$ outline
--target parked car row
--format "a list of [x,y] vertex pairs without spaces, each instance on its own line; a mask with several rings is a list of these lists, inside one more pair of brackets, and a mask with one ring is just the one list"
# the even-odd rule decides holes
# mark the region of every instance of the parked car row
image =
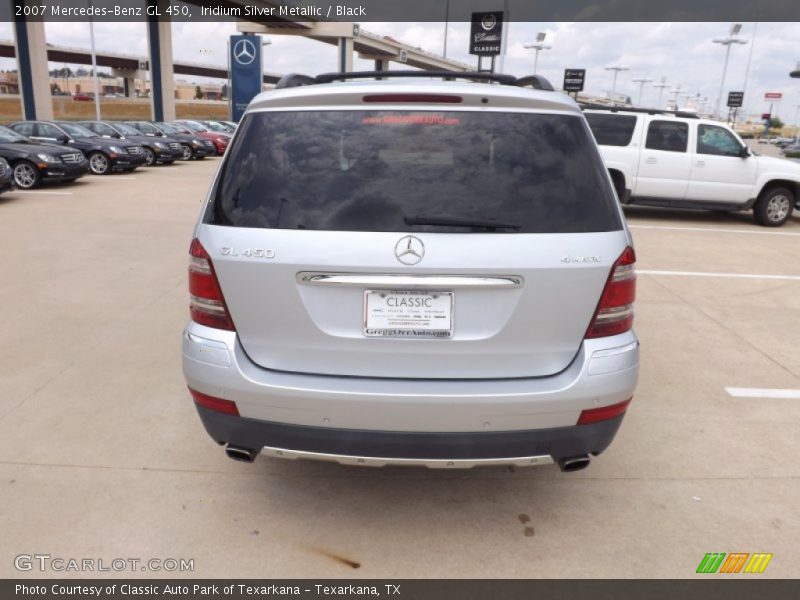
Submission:
[[[33,189],[45,182],[72,182],[87,173],[104,175],[114,171],[132,171],[141,166],[171,164],[178,160],[194,160],[225,153],[232,133],[221,124],[215,121],[178,121],[170,123],[161,123],[145,121],[84,121],[80,122],[58,121],[19,121],[6,127],[0,126],[0,156],[4,162],[0,180],[0,192],[14,185],[22,189]],[[8,171],[9,185],[5,185],[4,178]]]

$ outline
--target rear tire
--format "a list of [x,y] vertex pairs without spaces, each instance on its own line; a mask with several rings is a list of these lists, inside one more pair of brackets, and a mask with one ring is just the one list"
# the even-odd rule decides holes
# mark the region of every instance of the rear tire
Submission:
[[612,181],[620,203],[623,204],[625,203],[625,181],[624,177],[620,172],[615,171],[610,172]]
[[25,190],[33,189],[37,187],[41,184],[41,176],[36,166],[32,163],[26,160],[21,160],[14,165],[13,170],[13,174],[15,183],[18,188]]
[[774,187],[763,191],[759,196],[753,208],[753,215],[755,222],[763,226],[772,227],[778,227],[784,225],[791,216],[794,208],[795,200],[794,193],[789,189],[782,187]]

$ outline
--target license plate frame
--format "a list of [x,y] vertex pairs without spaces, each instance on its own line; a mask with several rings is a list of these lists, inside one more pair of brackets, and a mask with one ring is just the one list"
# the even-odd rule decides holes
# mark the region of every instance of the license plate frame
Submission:
[[[363,336],[368,337],[403,338],[412,339],[450,339],[453,334],[453,324],[455,293],[451,291],[427,290],[370,289],[364,291],[364,302]],[[410,306],[397,306],[400,297],[412,301]],[[389,302],[389,298],[395,298],[394,304]],[[424,301],[430,298],[430,304]],[[415,302],[416,298],[423,302]]]

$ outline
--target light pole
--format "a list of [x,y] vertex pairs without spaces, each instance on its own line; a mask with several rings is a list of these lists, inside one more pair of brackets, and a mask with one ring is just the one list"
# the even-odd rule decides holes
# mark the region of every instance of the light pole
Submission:
[[657,103],[656,108],[661,108],[662,95],[665,88],[669,88],[671,86],[666,81],[666,77],[661,76],[660,83],[654,84],[654,87],[659,88],[658,102]]
[[618,66],[607,66],[603,68],[608,71],[613,71],[613,79],[611,93],[611,98],[612,102],[616,102],[614,96],[616,88],[617,78],[619,72],[629,70],[629,66],[616,65]]
[[744,81],[742,88],[743,96],[743,103],[742,112],[746,120],[749,109],[750,96],[747,93],[747,86],[749,79],[750,69],[756,38],[758,26],[758,20],[754,24],[752,37],[746,65]]
[[[95,93],[95,102],[96,120],[101,121],[100,101],[99,97],[100,93],[97,71],[97,67],[93,21],[91,17],[89,18],[90,36],[91,55],[92,65],[92,71]],[[91,0],[88,0],[87,4],[91,12],[92,5]]]
[[546,49],[550,49],[552,46],[543,43],[546,37],[546,32],[540,32],[537,34],[536,43],[525,44],[523,48],[530,49],[534,49],[535,51],[534,67],[533,74],[537,74],[538,62],[538,56],[540,51]]
[[639,84],[639,91],[637,105],[642,107],[642,103],[643,89],[644,85],[653,81],[652,79],[644,77],[646,78],[633,78],[631,81]]
[[669,92],[670,94],[674,94],[674,98],[673,100],[675,108],[674,110],[678,110],[678,97],[681,92],[682,92],[682,88],[680,84],[674,88],[670,89]]
[[720,118],[720,107],[722,96],[724,92],[724,87],[731,45],[734,44],[739,44],[743,45],[749,43],[745,40],[735,37],[741,30],[742,25],[739,23],[734,23],[731,27],[728,36],[723,38],[715,38],[711,41],[725,46],[726,50],[719,92],[716,103],[715,110],[715,117]]
[[443,58],[447,59],[447,43],[449,23],[449,12],[450,0],[445,0],[445,15],[443,49]]
[[[262,50],[261,55],[260,83],[260,90],[263,91],[263,84],[264,62],[264,58],[265,52]],[[269,38],[264,38],[261,42],[262,49],[266,47],[272,44],[272,40]]]

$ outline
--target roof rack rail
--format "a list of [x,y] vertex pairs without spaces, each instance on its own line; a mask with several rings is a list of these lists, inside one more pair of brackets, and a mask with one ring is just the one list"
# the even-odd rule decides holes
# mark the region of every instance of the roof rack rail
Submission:
[[626,112],[641,113],[653,115],[671,115],[686,118],[700,118],[696,113],[684,111],[675,111],[663,109],[642,107],[631,107],[607,105],[594,103],[579,103],[581,110],[589,109],[606,110],[612,112]]
[[276,85],[274,89],[279,89],[339,81],[358,79],[416,78],[423,77],[441,78],[446,80],[465,79],[476,81],[494,82],[506,85],[524,87],[529,86],[539,90],[553,91],[553,87],[547,79],[539,75],[535,75],[519,78],[512,75],[483,72],[463,72],[443,70],[422,70],[414,71],[409,70],[405,71],[368,71],[323,73],[314,77],[293,73],[283,76]]

